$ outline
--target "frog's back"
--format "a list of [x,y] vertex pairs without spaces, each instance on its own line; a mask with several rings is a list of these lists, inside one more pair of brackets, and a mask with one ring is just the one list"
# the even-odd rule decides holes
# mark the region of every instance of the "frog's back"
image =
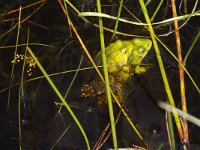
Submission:
[[[110,44],[109,45],[109,46],[105,48],[106,57],[107,56],[108,56],[116,50],[117,48],[122,46],[122,41],[120,40],[118,40]],[[95,63],[98,65],[102,65],[102,51],[100,50],[95,57]]]

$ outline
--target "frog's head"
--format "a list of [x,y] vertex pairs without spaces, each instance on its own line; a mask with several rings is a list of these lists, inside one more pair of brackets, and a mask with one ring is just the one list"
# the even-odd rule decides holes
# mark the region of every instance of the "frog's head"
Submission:
[[128,63],[130,63],[132,65],[137,65],[141,64],[142,60],[143,60],[150,50],[152,45],[152,41],[148,39],[145,39],[135,38],[130,42],[132,42],[133,48],[133,49],[128,59]]
[[[146,56],[150,49],[152,45],[151,39],[150,41],[149,39],[133,38],[135,39],[123,41],[119,40],[118,40],[110,44],[105,50],[107,63],[109,67],[108,68],[108,72],[111,73],[115,73],[119,71],[123,66],[128,64],[133,65],[139,65],[144,57]],[[97,54],[96,59],[97,64],[102,64],[101,51]]]
[[123,41],[119,40],[113,43],[107,48],[106,49],[106,53],[107,61],[108,65],[110,65],[108,69],[108,70],[110,73],[114,73],[118,71],[123,65],[127,64],[129,56],[130,56],[134,47],[132,43],[129,41]]

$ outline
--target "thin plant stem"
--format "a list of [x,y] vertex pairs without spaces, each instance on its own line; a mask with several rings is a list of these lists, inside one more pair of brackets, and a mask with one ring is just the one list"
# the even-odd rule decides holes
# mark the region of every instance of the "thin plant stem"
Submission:
[[161,6],[163,2],[163,0],[160,0],[159,4],[158,5],[151,18],[151,20],[152,22],[160,9]]
[[68,14],[68,10],[66,2],[64,0],[64,6],[65,10],[66,14],[65,12],[67,18],[68,24],[70,35],[72,38],[72,35],[70,23],[70,18]]
[[[162,43],[161,40],[158,39],[154,33],[155,38],[166,48],[166,49],[174,58],[177,62],[179,62],[179,63],[183,68],[190,79],[195,87],[200,94],[200,90],[199,88],[195,82],[192,77],[187,70],[178,60],[174,54],[167,48],[167,46]],[[99,13],[90,12],[86,12],[84,13],[79,14],[79,16],[94,16],[101,17],[105,17],[105,15],[108,17],[107,18],[113,19],[107,16],[110,16],[110,15]],[[180,17],[174,17],[176,18],[168,19],[161,22],[163,23],[165,22],[166,23],[170,21],[172,21],[176,19],[180,19]],[[194,13],[191,14],[195,14],[198,15],[195,13],[199,13],[200,11],[198,11]],[[139,23],[142,25],[147,25],[149,24]],[[190,17],[192,16],[190,15],[184,15]],[[138,25],[140,24],[138,23],[133,23]],[[123,19],[119,18],[119,21]],[[173,33],[172,31],[170,34]],[[126,35],[129,36],[131,35]],[[159,23],[161,23],[160,21]]]
[[[181,100],[182,104],[182,108],[183,112],[186,112],[187,114],[187,107],[185,91],[185,87],[184,74],[184,70],[180,64],[181,62],[181,65],[183,61],[182,59],[182,55],[181,44],[179,31],[178,26],[178,21],[176,20],[174,20],[174,24],[175,32],[176,43],[177,49],[178,59],[180,63],[178,63],[179,70],[180,86]],[[180,140],[184,140],[184,142],[189,143],[188,132],[188,125],[187,120],[183,119],[183,125],[182,123],[183,133],[183,139]],[[175,0],[171,0],[172,6],[172,11],[173,17],[177,17],[176,7]]]
[[[18,26],[17,35],[15,48],[13,61],[15,59],[17,54],[18,48],[17,44],[18,45],[20,31],[21,21],[21,7],[20,7],[19,12],[18,23],[17,24]],[[12,66],[11,74],[10,79],[9,89],[8,94],[7,109],[7,111],[9,111],[10,103],[11,87],[13,81],[13,77],[15,68],[15,63],[13,63]]]
[[0,14],[0,17],[7,16],[5,15],[10,15],[14,13],[18,12],[24,9],[26,9],[39,4],[43,2],[46,2],[46,0],[43,0],[36,2],[32,4],[22,7],[18,9],[13,10],[2,14]]
[[50,150],[53,150],[56,145],[56,144],[60,143],[59,142],[65,134],[69,129],[71,126],[69,125],[64,131],[61,135],[51,147]]
[[[77,14],[81,14],[81,12],[77,9],[76,8],[69,0],[65,0],[65,1]],[[99,28],[99,25],[91,22],[88,20],[83,16],[80,18],[87,23],[96,27]],[[134,35],[125,33],[117,31],[116,30],[116,34],[127,36],[135,37],[133,36],[137,37]],[[103,26],[104,30],[111,32],[115,32],[113,30],[105,27],[104,28]]]
[[[78,40],[86,54],[91,62],[94,68],[97,72],[102,81],[105,82],[103,76],[102,77],[101,73],[96,65],[93,60],[88,51],[81,38],[76,30],[76,29],[73,24],[71,20],[69,18],[69,23],[73,30]],[[130,118],[128,116],[125,111],[120,104],[115,96],[113,92],[111,92],[112,96],[113,96],[115,101],[119,107],[122,111],[125,117],[133,129],[137,134],[142,141],[143,139],[143,138],[139,132],[136,127],[132,122]],[[59,0],[58,1],[62,9],[66,16],[67,16],[67,13],[64,8],[61,1]],[[71,6],[71,5],[73,6],[68,0],[64,0]],[[62,72],[62,73],[66,73],[70,71],[64,71],[66,72]],[[82,69],[84,70],[87,68]],[[99,25],[96,26],[99,27]],[[70,73],[72,71],[71,69]],[[103,28],[105,29],[104,26]],[[88,69],[90,69],[89,67]]]
[[165,44],[161,42],[161,41],[157,36],[156,38],[159,42],[168,52],[181,66],[184,70],[190,79],[196,89],[199,94],[200,94],[200,90],[198,86],[190,74],[187,70],[182,63],[180,63],[178,59],[169,49]]
[[112,91],[111,92],[111,93],[114,99],[118,106],[121,110],[127,120],[131,126],[138,136],[142,141],[144,140],[143,136],[142,136],[136,127],[133,123],[132,121],[125,111],[122,107],[121,105]]
[[[80,69],[83,59],[83,55],[81,55],[81,59],[78,66],[77,70],[74,75],[70,83],[69,87],[68,87],[66,92],[64,96],[64,100],[66,98],[75,80],[77,76],[79,71],[80,71]],[[62,109],[62,105],[63,106],[62,104],[60,107],[56,116],[58,115],[58,113],[60,113]]]
[[22,132],[21,127],[21,87],[24,85],[21,85],[18,91],[18,133],[19,135],[18,136],[19,140],[18,138],[19,144],[19,150],[22,150],[22,135],[21,130]]
[[64,98],[66,98],[75,80],[80,70],[81,64],[82,66],[83,59],[83,55],[81,55],[81,57],[77,70],[74,75],[72,81],[71,81],[69,86],[65,94]]
[[[19,128],[19,138],[20,150],[22,149],[22,135],[21,130],[22,132],[21,125],[21,102],[22,104],[21,99],[23,99],[22,97],[26,96],[23,94],[25,94],[24,87],[24,77],[25,65],[26,65],[25,63],[26,59],[25,61],[27,53],[27,49],[26,49],[24,54],[23,67],[22,65],[21,80],[19,89],[18,93],[19,91],[18,98],[18,122],[19,126],[18,124]],[[28,46],[29,38],[29,26],[28,28],[27,43],[26,43]]]
[[190,47],[189,46],[189,50],[187,52],[185,58],[184,56],[183,64],[185,67],[186,64],[186,60],[187,62],[188,57],[190,54],[193,48],[198,40],[200,36],[200,29],[199,29],[197,34],[194,39]]
[[[18,93],[19,91],[18,98],[18,126],[19,142],[19,149],[21,150],[22,148],[22,137],[21,122],[21,92],[23,89],[23,75],[22,77],[22,85],[21,83]],[[20,33],[21,19],[21,5],[19,11],[18,23],[18,27],[17,36],[16,45],[19,45],[18,44],[18,42]],[[18,48],[17,50],[17,46],[16,47],[15,53],[15,57],[17,53]],[[14,65],[13,68],[12,73],[14,73]],[[25,73],[23,72],[24,70],[22,70],[22,75]],[[22,68],[24,69],[24,67]]]
[[162,149],[165,144],[164,143],[160,143],[156,149],[157,150],[162,150]]
[[187,0],[184,0],[184,14],[187,14]]
[[[110,123],[109,123],[104,130],[98,141],[97,145],[96,143],[96,149],[102,149],[100,148],[104,145],[102,144],[105,144],[111,134],[111,133],[110,129],[109,132],[105,138],[104,137],[109,127],[110,127]],[[119,120],[119,119],[121,115],[121,112],[123,111],[120,110],[117,116],[115,122],[115,126]],[[95,148],[95,147],[93,148],[94,150]]]
[[118,29],[119,19],[120,17],[123,4],[123,0],[120,0],[119,3],[120,3],[118,11],[117,18],[115,25],[114,31],[112,35],[111,42],[113,39],[116,35],[117,27]]
[[77,125],[81,132],[85,140],[87,147],[88,150],[90,150],[90,147],[88,139],[86,134],[82,126],[79,121],[76,117],[72,110],[68,104],[65,100],[64,98],[59,91],[53,82],[48,75],[43,67],[37,59],[36,57],[30,48],[27,45],[27,49],[29,53],[36,63],[38,67],[42,73],[45,77],[48,82],[58,97],[66,108],[73,119]]
[[[43,6],[44,6],[45,2],[43,3],[37,8],[29,15],[24,19],[20,21],[20,25],[21,24],[25,22],[32,16]],[[14,25],[4,33],[1,35],[0,34],[0,38],[4,37],[4,36],[13,30],[18,26],[18,23],[17,23]]]
[[[60,72],[56,72],[56,73],[49,74],[49,77],[54,76],[65,74],[76,72],[77,72],[77,69],[71,69],[73,70],[68,70]],[[26,80],[23,81],[25,82],[30,82],[41,79],[46,78],[43,76],[40,76]],[[94,67],[87,67],[85,68],[80,68],[79,71],[83,71],[87,70],[94,69]],[[10,89],[9,88],[8,86],[7,88],[1,89],[0,88],[0,93],[4,92]],[[17,83],[13,84],[12,83],[11,88],[18,86],[19,84],[20,86],[20,82]]]
[[[175,106],[175,104],[171,91],[167,77],[163,63],[160,53],[160,52],[155,36],[154,36],[155,34],[152,26],[151,23],[148,13],[148,12],[145,5],[143,0],[139,0],[139,2],[141,6],[143,13],[147,23],[148,23],[148,26],[153,43],[154,47],[158,62],[161,73],[165,88],[169,101],[172,106]],[[173,111],[175,121],[180,137],[183,137],[183,133],[179,117],[177,112],[175,111]]]
[[161,101],[159,101],[158,104],[158,106],[165,110],[166,110],[170,112],[176,111],[180,117],[181,117],[187,120],[197,126],[200,127],[200,118],[198,118],[188,113],[186,113],[179,109],[169,104],[165,103]]
[[[110,87],[109,82],[109,78],[108,74],[106,58],[105,49],[104,37],[103,26],[103,22],[101,17],[99,17],[99,22],[100,38],[102,54],[103,68],[105,78],[106,92],[108,101],[108,105],[110,118],[111,127],[113,142],[114,149],[117,150],[117,139],[115,126],[113,110],[111,95]],[[97,9],[100,14],[101,12],[101,5],[100,0],[97,0]]]
[[88,58],[94,67],[94,68],[98,74],[102,81],[104,81],[104,79],[102,75],[101,74],[101,73],[93,60],[86,47],[77,31],[73,23],[69,17],[69,16],[63,5],[61,0],[58,0],[59,3],[62,10],[66,16],[69,22],[69,24],[74,32],[78,40],[84,51],[88,57]]
[[176,150],[175,137],[174,132],[174,128],[172,118],[172,114],[170,112],[166,111],[167,115],[167,126],[169,130],[169,134],[170,138],[169,136],[171,143],[171,150]]
[[[173,21],[176,20],[183,20],[193,16],[198,16],[200,15],[199,11],[200,13],[200,10],[198,10],[195,12],[190,14],[174,17],[176,18],[171,18],[164,20],[160,22],[156,22],[151,24],[154,25],[162,25],[162,24],[166,25],[166,23],[168,24]],[[83,13],[79,13],[78,16],[80,17],[93,16],[107,18],[114,20],[117,20],[117,17],[109,15],[105,13],[91,12],[81,12]],[[149,25],[149,24],[137,22],[130,21],[126,19],[120,18],[119,17],[119,21],[129,24],[144,26],[145,25]],[[114,30],[110,31],[113,32],[113,31]]]
[[[97,72],[102,81],[105,82],[103,76],[102,77],[101,73],[96,65],[93,60],[88,51],[81,38],[76,30],[76,29],[73,24],[71,20],[69,18],[68,22],[69,20],[69,23],[73,30],[78,40],[86,54],[94,67],[94,68]],[[128,116],[125,111],[120,104],[115,96],[113,92],[111,92],[111,93],[114,98],[114,99],[119,107],[122,111],[125,117],[133,129],[137,134],[142,141],[143,139],[143,138],[135,126],[132,122],[130,118]],[[59,0],[58,1],[62,9],[66,16],[68,15],[63,6],[61,1]],[[71,7],[72,4],[67,0],[65,0],[66,2],[70,4]],[[104,26],[103,28],[105,29]],[[99,28],[99,25],[98,26]]]
[[[198,92],[200,95],[200,90],[196,83],[190,74],[184,66],[184,62],[183,64],[179,62],[178,58],[174,55],[164,43],[154,34],[155,37],[158,41],[169,53],[182,67],[188,76]],[[194,42],[193,42],[186,55],[186,56],[189,55],[189,54],[191,51],[194,45],[193,44],[195,44],[198,39],[199,35],[200,37],[200,31],[195,38]],[[133,17],[134,18],[140,22],[140,20],[138,19],[132,14],[131,13],[125,6],[123,6],[127,12],[131,14]],[[148,29],[146,30],[150,30],[145,26],[144,27]],[[184,61],[188,60],[187,59],[186,57]]]
[[[0,49],[9,49],[17,46],[18,47],[22,47],[27,45],[25,44],[19,44],[17,45],[12,45],[4,46],[0,46]],[[46,47],[44,46],[49,47],[53,47],[53,46],[40,43],[29,43],[29,45],[42,46],[43,46]]]

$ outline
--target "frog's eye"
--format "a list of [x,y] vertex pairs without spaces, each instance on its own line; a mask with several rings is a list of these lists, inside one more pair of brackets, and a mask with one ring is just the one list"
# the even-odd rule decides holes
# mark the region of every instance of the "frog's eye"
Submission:
[[150,44],[147,44],[144,46],[149,47]]
[[122,54],[123,54],[127,53],[127,49],[123,48],[122,50]]
[[144,54],[146,49],[144,48],[142,48],[139,50],[139,54]]

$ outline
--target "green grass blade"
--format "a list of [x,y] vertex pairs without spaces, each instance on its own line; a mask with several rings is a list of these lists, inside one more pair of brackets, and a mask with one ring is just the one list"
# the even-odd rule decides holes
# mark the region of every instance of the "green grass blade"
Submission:
[[[105,80],[106,90],[108,102],[109,113],[110,117],[111,128],[113,141],[113,145],[115,150],[117,150],[117,139],[115,125],[113,110],[111,95],[109,82],[109,78],[108,73],[106,60],[105,49],[104,38],[103,25],[102,18],[99,18],[99,26],[100,34],[100,38],[102,53],[103,68],[104,72]],[[101,12],[101,5],[100,0],[97,0],[97,6],[98,12],[102,13]]]
[[160,9],[161,6],[163,2],[163,0],[160,0],[160,2],[157,7],[151,18],[151,20],[152,22]]
[[[81,55],[81,58],[77,69],[69,85],[69,87],[68,87],[66,92],[64,96],[64,98],[65,100],[69,92],[70,91],[73,84],[77,76],[79,71],[80,71],[80,69],[83,59],[83,55]],[[61,112],[63,105],[61,105],[60,108],[59,108],[56,116]]]
[[[183,20],[190,17],[196,16],[200,16],[200,10],[199,10],[195,12],[190,14],[179,16],[172,18],[166,19],[160,22],[156,22],[151,24],[152,25],[159,25],[173,22],[175,20]],[[80,17],[92,16],[101,17],[108,18],[113,20],[117,20],[117,17],[109,15],[104,13],[92,12],[82,12],[77,15]],[[148,24],[137,22],[131,21],[126,19],[120,18],[119,17],[119,21],[129,24],[138,25],[150,25]]]
[[60,136],[56,141],[51,147],[50,150],[53,150],[55,147],[58,142],[59,144],[59,142],[68,130],[70,127],[70,125],[69,125]]
[[189,121],[199,127],[200,127],[200,119],[196,117],[191,115],[188,113],[183,112],[182,110],[178,109],[177,108],[173,106],[160,101],[158,104],[158,106],[170,112],[176,111],[180,117],[181,117]]
[[88,139],[84,130],[78,119],[76,117],[72,110],[63,97],[59,91],[56,87],[55,85],[46,72],[40,63],[37,59],[33,52],[32,51],[28,46],[27,49],[29,53],[36,63],[38,67],[42,73],[45,77],[48,82],[56,94],[59,98],[70,114],[74,120],[81,132],[85,140],[87,147],[88,150],[90,150],[90,147]]
[[185,66],[187,60],[189,55],[190,55],[191,52],[193,48],[198,40],[200,36],[200,28],[192,43],[191,46],[190,46],[188,51],[187,52],[185,57],[183,61],[183,65]]
[[161,40],[156,37],[156,38],[160,43],[161,44],[162,44],[162,45],[169,53],[181,66],[184,70],[190,79],[194,86],[200,95],[200,90],[198,86],[190,74],[185,67],[178,59],[169,49],[164,43],[163,44],[162,41]]
[[114,31],[112,35],[111,41],[112,41],[116,34],[117,29],[118,27],[119,19],[120,17],[123,4],[123,0],[120,0],[120,5],[118,11],[117,19],[115,25]]
[[167,117],[168,115],[167,119],[168,119],[169,130],[171,142],[172,150],[176,150],[175,137],[174,132],[174,128],[172,118],[172,114],[169,112],[167,112]]
[[[141,6],[143,13],[147,23],[148,23],[148,25],[150,33],[153,43],[157,58],[161,73],[165,88],[169,101],[172,106],[175,106],[175,104],[171,91],[168,81],[167,77],[163,63],[160,53],[160,52],[155,36],[153,28],[151,24],[150,18],[149,18],[147,9],[146,8],[143,0],[139,0],[139,2]],[[183,135],[182,130],[182,128],[179,117],[176,111],[173,111],[174,116],[177,127],[178,130],[180,135]]]
[[129,124],[130,124],[132,128],[136,133],[141,140],[143,141],[144,139],[136,127],[133,123],[132,121],[126,112],[122,107],[121,105],[114,94],[112,90],[111,93],[114,98],[114,99],[118,106],[121,110],[124,116],[127,120]]

